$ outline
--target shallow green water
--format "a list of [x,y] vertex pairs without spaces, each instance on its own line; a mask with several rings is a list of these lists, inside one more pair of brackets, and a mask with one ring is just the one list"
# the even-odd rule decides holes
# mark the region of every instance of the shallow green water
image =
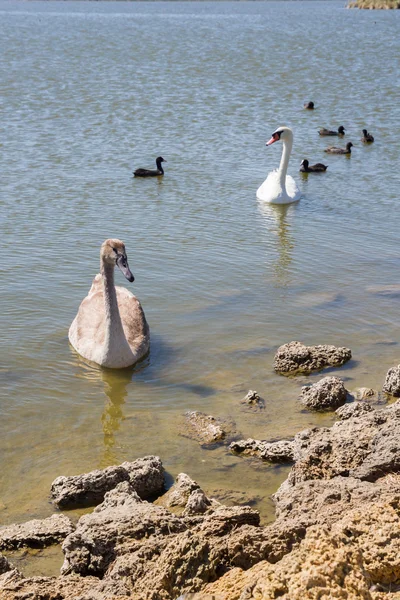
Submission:
[[[233,490],[256,500],[265,521],[274,515],[269,496],[286,476],[287,469],[233,457],[224,446],[210,451],[177,434],[179,418],[188,408],[235,419],[239,436],[272,439],[291,436],[304,427],[330,424],[333,416],[305,413],[296,399],[304,379],[284,379],[273,372],[273,355],[280,344],[296,339],[308,344],[328,343],[351,347],[355,359],[338,372],[350,390],[363,385],[380,389],[388,368],[400,362],[399,303],[399,274],[399,107],[396,75],[400,11],[348,11],[341,2],[201,2],[145,3],[15,2],[0,2],[1,141],[2,291],[0,302],[2,340],[0,450],[0,520],[2,524],[50,515],[53,509],[47,497],[52,479],[61,474],[75,474],[151,454],[159,454],[172,478],[184,470],[207,490]],[[111,372],[85,364],[68,345],[67,330],[98,269],[99,246],[107,236],[124,239],[135,282],[130,288],[142,302],[151,330],[151,353],[135,371]],[[300,203],[284,208],[259,205],[254,194],[268,172],[280,164],[280,144],[265,148],[266,139],[281,124],[293,127],[295,141],[289,169],[304,193]],[[317,128],[344,125],[354,148],[351,158],[325,155],[323,149],[335,139],[319,138]],[[131,172],[139,166],[151,166],[159,153],[167,159],[163,180],[133,180]],[[266,399],[266,411],[255,414],[244,411],[240,400],[252,388]],[[297,172],[302,158],[330,165],[326,174],[302,176]],[[364,126],[375,135],[375,144],[365,148],[359,140]],[[315,111],[303,110],[305,100],[315,101]]]

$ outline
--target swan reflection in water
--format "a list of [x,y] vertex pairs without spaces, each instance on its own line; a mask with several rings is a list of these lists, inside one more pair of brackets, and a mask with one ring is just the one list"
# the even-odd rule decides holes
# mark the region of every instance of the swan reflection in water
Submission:
[[[121,423],[125,420],[124,407],[129,391],[129,385],[133,383],[134,375],[148,363],[141,363],[139,367],[129,368],[116,370],[112,369],[105,369],[87,361],[78,355],[79,373],[79,377],[90,381],[92,389],[97,389],[99,386],[103,388],[106,399],[105,404],[100,417],[103,435],[104,453],[100,462],[102,466],[107,466],[118,463],[120,457],[118,451],[116,436],[120,429]],[[96,396],[99,394],[100,402],[103,394],[95,392]]]
[[259,200],[258,205],[260,213],[266,225],[269,234],[274,234],[274,239],[268,234],[268,242],[277,252],[277,259],[272,263],[273,277],[273,282],[276,287],[285,288],[289,287],[291,283],[291,270],[292,256],[294,245],[294,239],[291,233],[291,226],[287,216],[296,209],[296,205],[279,205],[266,203]]

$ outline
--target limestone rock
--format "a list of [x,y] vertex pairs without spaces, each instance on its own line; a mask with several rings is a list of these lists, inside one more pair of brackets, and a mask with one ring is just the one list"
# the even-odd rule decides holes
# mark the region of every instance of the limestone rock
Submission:
[[335,411],[339,418],[339,419],[344,420],[348,419],[352,417],[359,417],[368,412],[374,411],[372,407],[368,402],[364,401],[365,402],[355,402],[348,404],[346,404],[340,407]]
[[162,496],[153,503],[158,506],[163,506],[175,514],[201,514],[213,506],[219,506],[218,502],[208,499],[197,483],[184,473],[180,473],[176,478],[175,482],[171,488]]
[[293,341],[279,347],[275,355],[274,368],[276,372],[284,374],[309,373],[316,370],[319,370],[325,367],[340,366],[347,362],[351,357],[351,352],[348,348],[342,347],[336,347],[332,345],[326,345],[306,346],[297,341]]
[[218,419],[210,415],[197,411],[188,411],[184,416],[184,421],[181,427],[180,432],[181,435],[198,441],[201,445],[206,446],[222,442],[226,439],[227,435],[234,432],[235,426],[233,422],[226,419]]
[[157,536],[161,538],[187,529],[185,523],[165,509],[141,500],[132,486],[129,482],[122,482],[114,489],[106,494],[103,503],[94,509],[93,513],[85,515],[79,519],[76,530],[65,539],[62,547],[65,557],[61,572],[65,574],[73,572],[83,575],[94,575],[102,577],[109,566],[116,557],[119,547],[129,544],[136,545],[134,543],[150,536]]
[[386,474],[400,472],[400,452],[399,448],[400,430],[400,400],[382,409],[367,412],[363,415],[336,422],[331,428],[316,428],[303,431],[296,435],[294,441],[296,455],[298,459],[291,471],[289,478],[291,484],[311,479],[330,479],[338,476],[353,477],[368,481],[375,481]]
[[0,555],[0,575],[9,571],[13,568],[11,564],[6,557],[1,554]]
[[22,547],[40,548],[63,541],[74,529],[72,522],[67,516],[59,514],[54,514],[47,518],[42,520],[35,519],[21,524],[15,524],[0,528],[0,549],[14,549]]
[[265,401],[261,398],[257,392],[253,390],[249,390],[245,397],[241,400],[241,403],[244,404],[248,407],[254,409],[260,410],[265,408]]
[[51,487],[51,496],[54,503],[60,508],[86,505],[87,506],[98,504],[104,499],[105,493],[111,490],[124,481],[130,481],[141,498],[145,499],[150,496],[158,494],[163,490],[164,482],[164,471],[160,458],[155,456],[147,456],[130,463],[125,461],[122,465],[108,467],[102,470],[96,470],[82,475],[65,477],[61,476],[54,480]]
[[275,463],[284,463],[293,462],[294,458],[294,441],[282,440],[274,442],[261,441],[250,438],[246,440],[239,440],[231,443],[229,447],[232,453],[241,454],[248,456],[255,456],[267,461]]
[[302,404],[311,410],[324,411],[334,410],[341,406],[346,402],[347,392],[341,379],[333,376],[331,377],[325,377],[316,383],[310,386],[304,386],[301,391],[300,400]]
[[395,397],[400,397],[400,365],[390,368],[387,373],[383,387],[383,391]]

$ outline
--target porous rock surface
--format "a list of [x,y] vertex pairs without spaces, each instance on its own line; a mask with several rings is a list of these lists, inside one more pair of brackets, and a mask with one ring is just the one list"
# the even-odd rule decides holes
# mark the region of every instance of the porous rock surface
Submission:
[[326,367],[335,367],[340,366],[347,362],[351,357],[351,350],[344,347],[336,347],[332,345],[326,345],[306,346],[300,342],[296,341],[292,341],[279,347],[276,353],[274,363],[274,368],[276,372],[284,374],[310,373],[313,371],[322,369]]
[[400,397],[400,365],[390,368],[387,372],[383,387],[383,391],[395,397]]
[[100,503],[104,498],[105,493],[113,489],[120,483],[124,481],[130,482],[139,496],[144,499],[154,496],[162,492],[164,485],[164,470],[160,458],[156,456],[147,456],[132,462],[125,462],[120,465],[108,467],[102,470],[97,470],[77,476],[61,476],[56,478],[51,485],[51,496],[54,503],[60,508],[71,508],[75,506],[94,505]]
[[[209,504],[201,513],[174,515],[166,508],[141,500],[129,482],[120,483],[91,514],[80,518],[76,530],[67,537],[63,545],[66,558],[63,569],[64,575],[57,578],[24,578],[10,569],[0,576],[0,600],[43,600],[171,600],[195,598],[202,600],[271,600],[279,597],[285,600],[398,600],[397,590],[400,583],[400,407],[399,401],[387,407],[352,415],[328,428],[314,428],[298,433],[293,440],[294,464],[287,479],[275,494],[277,520],[268,526],[260,526],[257,512],[247,507],[227,507]],[[176,501],[186,508],[192,494],[205,493],[189,478],[183,475],[178,478]]]
[[322,411],[334,410],[343,405],[346,401],[347,395],[347,391],[344,386],[343,381],[338,377],[332,376],[328,376],[309,386],[303,386],[300,395],[300,402],[305,406],[311,410]]
[[22,547],[41,548],[53,544],[62,542],[74,529],[72,522],[67,516],[59,514],[54,514],[43,520],[36,519],[20,524],[16,524],[4,527],[0,527],[0,550],[8,550]]
[[340,407],[335,411],[340,420],[345,420],[352,417],[359,417],[368,412],[372,412],[373,409],[370,403],[365,401],[361,402],[362,401],[352,402],[353,403],[346,404]]
[[163,506],[175,514],[203,514],[211,506],[217,507],[221,504],[209,499],[197,483],[184,473],[180,473],[176,478],[175,482],[171,488],[162,496],[161,496],[153,503],[158,506]]
[[294,458],[294,441],[283,440],[271,442],[249,438],[245,440],[239,440],[231,443],[229,447],[231,451],[236,454],[241,454],[245,456],[255,456],[264,460],[275,463],[289,462],[293,462]]

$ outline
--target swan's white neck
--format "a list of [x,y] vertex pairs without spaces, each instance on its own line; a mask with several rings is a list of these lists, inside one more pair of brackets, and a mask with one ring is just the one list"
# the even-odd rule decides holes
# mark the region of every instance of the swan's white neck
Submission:
[[283,149],[280,163],[278,171],[279,181],[281,187],[283,191],[286,191],[286,187],[285,185],[288,165],[291,152],[292,148],[293,140],[291,139],[282,139]]
[[123,328],[119,310],[116,291],[114,283],[114,265],[110,265],[101,259],[101,273],[103,277],[104,300],[105,308],[105,329],[104,356],[105,360],[126,354],[131,355],[132,353],[126,338]]

